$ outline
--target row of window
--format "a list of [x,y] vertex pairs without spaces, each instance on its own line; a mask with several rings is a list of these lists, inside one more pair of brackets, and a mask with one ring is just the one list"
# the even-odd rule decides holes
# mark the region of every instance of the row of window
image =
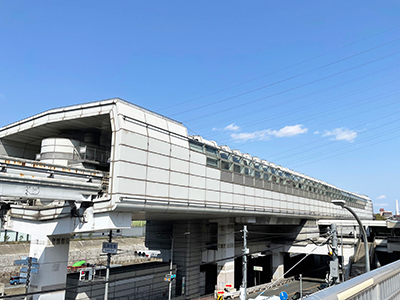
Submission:
[[196,141],[190,140],[189,143],[191,149],[207,155],[206,162],[207,166],[217,168],[224,170],[273,182],[283,185],[305,190],[329,196],[334,199],[342,199],[355,204],[365,205],[366,200],[348,193],[309,179],[264,164],[260,162],[249,159],[245,157],[228,152],[200,143]]

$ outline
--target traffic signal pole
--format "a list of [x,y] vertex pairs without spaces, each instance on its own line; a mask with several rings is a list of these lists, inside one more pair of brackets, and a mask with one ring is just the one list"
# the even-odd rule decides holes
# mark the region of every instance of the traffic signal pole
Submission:
[[249,249],[247,247],[247,233],[248,233],[247,229],[247,225],[244,225],[244,229],[242,230],[243,234],[243,251],[242,266],[243,278],[242,285],[240,289],[240,300],[246,300],[247,298],[247,254],[249,253]]
[[[111,257],[111,253],[107,253],[107,261],[106,276],[105,281],[106,279],[105,288],[104,300],[108,300],[109,280],[110,267]],[[110,230],[109,233],[109,237],[108,242],[111,243],[112,241],[112,230]]]
[[168,299],[171,300],[172,292],[172,278],[173,260],[174,242],[174,237],[172,237],[171,240],[171,245],[170,262],[170,269],[169,276],[170,274],[169,289]]

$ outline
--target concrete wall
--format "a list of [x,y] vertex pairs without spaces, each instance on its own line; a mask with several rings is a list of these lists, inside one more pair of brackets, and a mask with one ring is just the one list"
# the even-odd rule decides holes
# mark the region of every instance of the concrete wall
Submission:
[[[0,243],[0,266],[3,266],[0,270],[0,282],[8,282],[10,276],[18,275],[20,267],[14,265],[14,261],[21,259],[22,256],[29,256],[30,243]],[[97,239],[92,240],[71,241],[69,253],[68,265],[71,265],[77,261],[84,260],[92,264],[106,264],[106,256],[100,256],[103,242],[107,239]],[[118,243],[118,248],[122,250],[120,254],[112,257],[111,264],[119,264],[123,265],[153,260],[148,258],[138,258],[134,253],[134,251],[142,251],[146,249],[144,242],[144,238],[118,238],[113,241]]]

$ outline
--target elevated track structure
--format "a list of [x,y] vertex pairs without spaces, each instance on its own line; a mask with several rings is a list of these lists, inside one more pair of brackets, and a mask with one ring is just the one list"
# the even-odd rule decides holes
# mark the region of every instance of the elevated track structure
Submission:
[[[131,220],[147,220],[147,246],[156,249],[170,249],[172,239],[175,239],[174,262],[178,267],[175,295],[197,296],[210,291],[210,286],[236,285],[240,278],[235,268],[235,258],[241,250],[237,243],[237,231],[246,223],[253,232],[275,233],[286,237],[290,242],[301,241],[295,251],[307,253],[307,239],[320,239],[318,220],[352,220],[351,214],[330,203],[334,199],[345,200],[347,205],[353,208],[362,220],[372,220],[372,202],[367,196],[347,191],[328,183],[202,138],[188,135],[186,127],[178,122],[117,98],[49,110],[0,128],[0,216],[5,229],[31,234],[31,248],[29,256],[37,257],[41,265],[39,274],[33,274],[30,288],[32,292],[65,287],[69,238],[70,234],[130,227]],[[284,253],[295,248],[267,238],[248,240],[251,252],[268,252],[271,258],[268,274],[262,279],[277,278],[283,273]],[[52,299],[63,299],[63,291],[51,295]]]

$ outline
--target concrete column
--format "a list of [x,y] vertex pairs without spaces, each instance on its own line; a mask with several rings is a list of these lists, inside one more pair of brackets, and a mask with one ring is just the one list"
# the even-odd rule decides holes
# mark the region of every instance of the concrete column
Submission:
[[217,261],[225,258],[229,258],[229,259],[217,262],[217,273],[218,271],[217,280],[217,284],[219,289],[224,288],[226,284],[230,284],[234,285],[235,274],[234,271],[235,240],[234,229],[234,223],[229,222],[229,220],[222,220],[218,222],[218,244]]
[[[65,290],[63,290],[66,285],[66,273],[68,260],[69,246],[69,241],[70,235],[47,236],[42,234],[36,234],[31,236],[31,243],[29,256],[37,258],[39,265],[39,270],[38,274],[31,274],[29,292],[40,292],[41,294],[34,295],[32,299],[42,299],[40,300],[49,299],[60,300],[65,298]],[[47,293],[45,291],[53,290],[55,289],[62,289],[58,291]]]
[[343,252],[341,248],[339,248],[339,256],[340,254],[343,258],[343,263],[345,280],[348,280],[350,276],[350,270],[351,272],[350,265],[350,258],[354,256],[355,252],[355,246],[353,246],[345,245]]
[[203,227],[201,221],[183,221],[179,222],[175,222],[173,228],[174,244],[173,261],[178,267],[176,283],[176,295],[184,295],[186,298],[191,299],[200,296],[201,290],[200,291],[201,280],[200,267],[202,256],[203,245],[202,240]]
[[281,277],[284,273],[284,253],[279,251],[280,250],[274,250],[272,254],[272,279],[273,281],[276,280]]

